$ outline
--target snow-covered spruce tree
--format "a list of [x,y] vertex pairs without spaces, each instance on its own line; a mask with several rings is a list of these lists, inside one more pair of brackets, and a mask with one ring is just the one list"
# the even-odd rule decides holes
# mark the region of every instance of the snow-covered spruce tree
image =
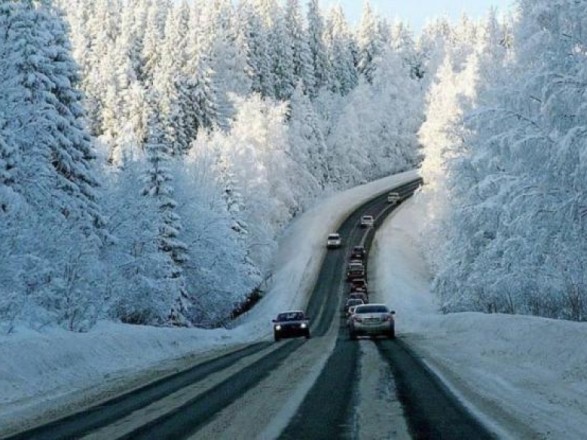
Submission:
[[273,97],[274,87],[274,81],[271,63],[272,62],[268,39],[268,31],[259,12],[252,3],[252,0],[243,0],[239,3],[237,11],[238,21],[244,35],[244,42],[246,46],[247,70],[251,83],[251,90],[264,96]]
[[169,282],[166,277],[166,266],[161,264],[162,257],[158,244],[158,209],[156,199],[140,195],[148,165],[142,152],[132,157],[132,148],[126,147],[121,149],[125,156],[121,158],[116,168],[108,167],[105,182],[105,190],[109,196],[105,201],[105,210],[109,215],[109,230],[118,240],[105,250],[105,260],[109,267],[108,276],[104,281],[107,290],[108,302],[107,316],[125,323],[147,325],[159,325],[164,324],[172,306],[169,296]]
[[415,43],[413,33],[407,24],[401,21],[397,21],[391,28],[390,45],[394,52],[400,55],[405,65],[410,67],[412,74],[412,76],[420,79],[424,76],[422,55],[418,50]]
[[343,13],[342,8],[339,6],[331,9],[326,25],[325,38],[329,56],[329,63],[331,67],[331,75],[330,90],[335,93],[346,95],[358,84],[358,77],[353,50],[353,41],[351,33]]
[[[89,136],[84,125],[84,113],[81,103],[81,95],[75,87],[79,80],[77,68],[71,57],[69,43],[61,16],[49,6],[34,1],[3,4],[0,79],[4,86],[0,94],[1,107],[5,113],[1,116],[6,142],[18,153],[10,170],[13,178],[4,181],[18,197],[21,203],[6,220],[6,232],[15,231],[17,224],[21,231],[12,237],[10,245],[14,258],[3,260],[1,264],[18,265],[19,269],[12,280],[13,292],[28,299],[22,309],[23,317],[32,325],[59,324],[71,330],[82,330],[91,325],[100,304],[100,290],[96,287],[98,264],[95,259],[102,242],[107,237],[96,194],[98,183],[93,165],[94,154]],[[37,237],[45,237],[41,243]]]
[[298,197],[301,206],[305,207],[308,202],[314,199],[316,195],[330,183],[330,174],[326,143],[312,104],[309,97],[303,91],[303,87],[300,82],[290,101],[289,108],[289,151],[296,165],[299,169],[296,174],[301,185],[298,186]]
[[179,239],[179,234],[182,229],[179,216],[176,211],[177,204],[173,197],[172,177],[169,167],[170,156],[171,152],[165,141],[165,135],[161,128],[161,121],[157,112],[153,112],[149,124],[149,133],[145,148],[148,165],[145,176],[145,185],[142,192],[144,196],[152,197],[155,201],[158,214],[157,223],[157,247],[160,255],[158,263],[161,273],[159,278],[165,289],[168,307],[168,315],[159,317],[160,321],[174,325],[189,325],[187,318],[187,311],[189,307],[188,297],[183,270],[183,266],[188,261],[186,244]]
[[314,75],[312,59],[306,30],[304,26],[303,20],[300,8],[299,0],[288,0],[285,13],[285,24],[287,28],[287,32],[291,47],[294,79],[302,84],[304,93],[309,94],[313,91],[314,83]]
[[165,40],[165,25],[170,5],[167,3],[159,0],[155,0],[145,4],[148,5],[146,24],[142,49],[142,59],[139,79],[144,83],[148,85],[152,84],[156,69],[161,64],[162,48],[161,42]]
[[187,7],[180,7],[168,12],[165,27],[165,37],[161,45],[161,52],[158,61],[153,68],[153,89],[159,98],[156,107],[162,122],[161,126],[165,133],[165,141],[171,149],[171,155],[179,155],[185,153],[189,147],[191,140],[189,134],[184,111],[187,107],[187,97],[188,93],[186,89],[182,71],[187,62],[186,46],[188,11]]
[[376,59],[380,57],[384,47],[384,42],[374,13],[368,0],[365,1],[362,15],[357,32],[358,54],[358,63],[357,68],[359,73],[361,74],[370,82],[372,81],[375,64]]
[[321,88],[326,87],[330,84],[330,68],[327,51],[324,42],[324,19],[321,13],[318,0],[309,0],[308,5],[307,19],[309,38],[308,42],[310,51],[314,75],[314,89],[310,96],[316,96],[319,92]]
[[281,8],[276,8],[273,17],[273,21],[269,35],[269,47],[271,48],[272,70],[274,81],[274,98],[281,100],[286,100],[290,98],[294,91],[296,82],[294,74],[295,74],[293,58],[292,41],[285,20],[284,14]]
[[[215,87],[216,82],[222,77],[217,77],[209,65],[208,57],[203,54],[198,54],[194,52],[190,52],[182,74],[180,84],[182,91],[182,97],[180,110],[184,121],[185,133],[187,139],[191,142],[196,139],[197,135],[222,125],[218,109],[218,93]],[[223,94],[223,98],[226,100],[227,96]],[[225,88],[224,93],[229,93]]]
[[[251,81],[247,73],[247,52],[246,39],[243,28],[239,27],[236,15],[230,0],[218,1],[217,5],[206,15],[207,23],[198,27],[190,27],[190,32],[198,33],[205,29],[207,33],[206,44],[201,44],[202,48],[192,44],[188,48],[188,66],[197,66],[197,75],[187,74],[191,80],[201,78],[205,81],[209,81],[209,86],[215,98],[215,117],[209,118],[222,129],[227,130],[234,115],[234,106],[230,97],[234,94],[244,96],[250,93],[251,87]],[[201,76],[208,71],[209,75]],[[213,103],[211,99],[206,100]]]

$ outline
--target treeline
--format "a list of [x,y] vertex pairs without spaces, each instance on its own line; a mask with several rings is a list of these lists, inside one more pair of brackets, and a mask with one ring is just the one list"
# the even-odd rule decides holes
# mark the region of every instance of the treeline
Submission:
[[442,65],[429,95],[427,115],[420,137],[425,146],[424,177],[428,183],[426,193],[431,200],[429,217],[434,219],[427,231],[431,262],[436,273],[434,285],[445,311],[476,311],[531,314],[574,320],[587,320],[587,243],[585,236],[587,218],[586,177],[587,117],[585,99],[587,88],[587,35],[584,24],[587,19],[586,1],[518,0],[515,20],[499,23],[492,14],[482,26],[471,27],[471,38],[453,48]]

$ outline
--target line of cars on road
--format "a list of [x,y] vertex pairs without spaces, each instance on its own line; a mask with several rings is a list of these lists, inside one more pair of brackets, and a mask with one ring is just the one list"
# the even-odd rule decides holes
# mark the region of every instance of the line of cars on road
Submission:
[[[363,246],[354,246],[351,251],[346,274],[346,279],[349,284],[349,291],[344,307],[350,339],[354,340],[360,335],[374,336],[382,334],[391,338],[395,338],[395,324],[394,317],[395,311],[391,311],[383,304],[369,304],[365,267],[366,251]],[[278,314],[277,318],[272,320],[273,326],[274,340],[278,341],[283,338],[303,336],[307,339],[311,338],[309,320],[302,310],[293,310]],[[327,238],[327,249],[337,249],[342,247],[342,239],[339,233],[330,233]],[[374,226],[375,220],[372,215],[363,215],[358,223],[360,228],[369,228]],[[402,197],[396,192],[390,192],[387,196],[388,203],[397,204],[402,201]]]
[[375,336],[382,335],[391,339],[395,337],[395,328],[394,311],[390,311],[385,304],[370,304],[367,287],[365,264],[366,252],[363,246],[355,246],[351,251],[346,275],[349,286],[349,293],[346,300],[344,308],[349,335],[350,340],[356,340],[358,336]]

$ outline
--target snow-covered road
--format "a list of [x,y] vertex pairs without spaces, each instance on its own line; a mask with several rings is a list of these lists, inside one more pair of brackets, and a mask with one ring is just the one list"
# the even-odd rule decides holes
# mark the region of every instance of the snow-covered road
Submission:
[[[582,439],[587,437],[587,350],[587,324],[528,317],[469,313],[441,315],[429,290],[430,277],[418,246],[422,207],[417,197],[390,217],[377,235],[370,261],[373,299],[384,301],[397,311],[397,335],[409,343],[483,421],[503,438]],[[288,229],[282,240],[273,276],[273,287],[267,297],[232,330],[159,329],[102,323],[87,334],[75,334],[53,329],[38,334],[20,330],[14,335],[0,337],[0,435],[55,414],[108,397],[128,386],[172,372],[194,361],[251,341],[270,338],[269,318],[281,309],[303,307],[324,255],[323,237],[338,227],[341,218],[363,201],[396,183],[413,177],[415,173],[405,173],[332,196],[298,218]],[[362,391],[383,400],[382,406],[398,411],[392,384],[382,362],[378,363],[369,341],[359,341],[363,355],[361,370],[374,372],[360,377]],[[285,425],[304,389],[311,385],[310,375],[305,374],[279,397],[289,404],[272,408],[275,417],[258,421],[264,438],[271,438]],[[227,408],[223,417],[238,417],[238,406]],[[378,414],[367,414],[358,407],[356,417],[361,421]],[[218,434],[218,425],[207,426],[211,434]],[[397,434],[400,439],[406,434],[401,425]],[[365,432],[358,438],[370,438]]]

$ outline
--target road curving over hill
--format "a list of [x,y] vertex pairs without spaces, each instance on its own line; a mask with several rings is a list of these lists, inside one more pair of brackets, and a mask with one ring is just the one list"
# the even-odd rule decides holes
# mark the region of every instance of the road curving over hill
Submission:
[[[353,245],[364,244],[368,250],[375,230],[357,227],[361,215],[369,214],[376,217],[375,228],[394,208],[383,194],[365,203],[351,214],[338,228],[345,246],[326,254],[306,309],[311,319],[312,340],[294,339],[277,343],[261,341],[218,356],[72,415],[9,437],[9,439],[171,439],[192,438],[196,439],[305,438],[375,438],[362,422],[373,409],[370,405],[398,407],[392,419],[381,421],[403,435],[415,438],[492,438],[491,434],[466,412],[464,408],[409,349],[400,337],[394,341],[349,341],[340,312],[341,302],[347,292],[343,277],[348,254]],[[382,368],[390,374],[380,381],[393,385],[384,402],[375,400],[361,391],[362,383]],[[418,179],[393,189],[408,198],[422,182]],[[368,367],[377,364],[373,370]]]

